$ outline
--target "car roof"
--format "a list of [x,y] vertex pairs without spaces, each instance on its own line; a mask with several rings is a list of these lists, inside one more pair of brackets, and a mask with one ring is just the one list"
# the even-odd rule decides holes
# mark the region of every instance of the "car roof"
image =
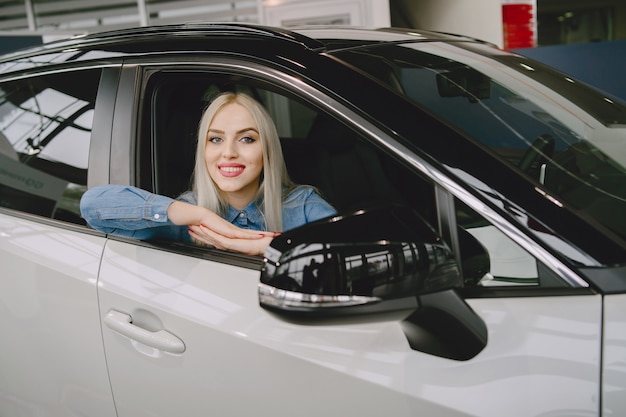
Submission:
[[[484,42],[464,36],[437,32],[406,29],[382,28],[378,29],[332,26],[318,26],[291,28],[284,28],[245,23],[191,23],[187,24],[150,26],[72,36],[68,38],[53,41],[42,45],[23,49],[0,56],[0,75],[35,67],[41,68],[49,63],[45,60],[32,60],[33,57],[51,54],[62,54],[67,51],[114,50],[124,45],[128,46],[133,45],[133,52],[141,53],[142,49],[153,52],[158,46],[157,39],[166,39],[172,43],[163,49],[163,53],[176,44],[181,48],[192,43],[192,40],[221,39],[230,41],[245,40],[258,40],[275,42],[277,47],[279,44],[295,46],[313,52],[326,52],[375,44],[414,42]],[[69,55],[65,59],[56,56],[52,63],[56,64],[77,59]],[[189,51],[202,51],[202,44],[195,44]],[[12,65],[18,61],[21,65]]]
[[442,42],[446,43],[457,42],[467,42],[487,44],[495,47],[495,45],[485,41],[463,35],[432,31],[403,28],[376,28],[378,29],[367,28],[332,26],[311,26],[307,27],[298,27],[292,28],[293,31],[322,42],[331,50],[331,45],[335,45],[339,41],[359,41],[364,44],[379,43],[427,42]]

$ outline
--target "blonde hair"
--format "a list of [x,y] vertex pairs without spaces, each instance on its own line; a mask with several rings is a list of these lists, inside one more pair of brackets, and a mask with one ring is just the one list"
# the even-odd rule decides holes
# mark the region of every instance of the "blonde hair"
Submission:
[[282,231],[282,209],[283,197],[295,187],[288,175],[277,130],[271,117],[262,105],[246,94],[227,92],[216,97],[203,113],[199,124],[193,187],[193,191],[197,194],[197,204],[221,215],[227,214],[228,204],[223,193],[216,185],[210,176],[204,157],[208,130],[216,114],[229,104],[236,103],[246,108],[252,116],[258,128],[263,152],[263,164],[258,191],[255,198],[264,217],[267,230],[276,231]]

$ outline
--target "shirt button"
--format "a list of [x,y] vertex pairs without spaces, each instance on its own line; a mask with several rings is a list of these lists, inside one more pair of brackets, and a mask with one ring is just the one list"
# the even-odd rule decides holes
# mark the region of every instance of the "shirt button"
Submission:
[[245,212],[244,214],[243,212],[239,214],[240,219],[241,218],[244,218],[245,216]]
[[156,214],[153,215],[155,216],[153,216],[155,220],[157,220],[161,217],[160,216],[157,212]]

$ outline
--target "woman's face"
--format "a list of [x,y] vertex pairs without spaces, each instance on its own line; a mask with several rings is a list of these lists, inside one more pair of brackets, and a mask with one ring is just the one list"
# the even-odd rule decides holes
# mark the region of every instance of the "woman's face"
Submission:
[[240,104],[231,103],[224,106],[214,117],[209,127],[206,138],[205,161],[209,174],[217,186],[223,193],[228,203],[236,209],[242,209],[252,201],[259,186],[259,179],[263,169],[263,151],[258,128],[250,112]]

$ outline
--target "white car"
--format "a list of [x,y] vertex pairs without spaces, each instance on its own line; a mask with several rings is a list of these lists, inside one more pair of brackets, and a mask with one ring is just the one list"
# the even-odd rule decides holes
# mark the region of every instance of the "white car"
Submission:
[[[293,30],[238,24],[199,24],[135,29],[80,37],[6,55],[0,64],[0,417],[89,416],[99,417],[198,416],[621,416],[626,408],[626,106],[618,100],[533,61],[462,36],[415,31],[326,28]],[[105,235],[88,227],[80,216],[79,201],[86,188],[101,184],[130,184],[173,198],[189,188],[199,114],[215,93],[227,90],[247,91],[265,105],[276,121],[290,175],[296,182],[314,185],[339,212],[336,216],[281,234],[261,258],[176,242],[136,240]]]

